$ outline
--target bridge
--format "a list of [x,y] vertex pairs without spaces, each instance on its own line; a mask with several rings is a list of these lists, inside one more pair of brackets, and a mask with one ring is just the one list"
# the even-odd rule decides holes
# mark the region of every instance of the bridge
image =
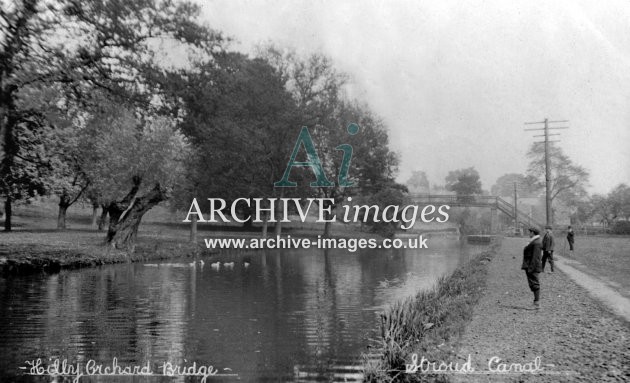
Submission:
[[531,218],[530,215],[523,212],[521,210],[515,209],[514,205],[497,196],[469,195],[441,195],[419,194],[410,194],[409,196],[412,201],[419,206],[426,205],[447,205],[453,207],[486,207],[491,209],[491,231],[496,233],[498,226],[498,211],[502,212],[511,219],[516,221],[517,225],[528,227],[534,226],[540,228],[544,226],[539,222]]

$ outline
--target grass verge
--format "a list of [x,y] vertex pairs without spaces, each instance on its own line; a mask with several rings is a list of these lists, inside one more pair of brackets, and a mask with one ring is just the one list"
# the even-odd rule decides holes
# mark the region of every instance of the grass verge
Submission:
[[499,240],[494,240],[489,250],[482,253],[470,262],[458,268],[451,276],[441,278],[432,290],[422,291],[414,297],[393,304],[381,317],[381,339],[376,341],[377,357],[364,356],[364,380],[368,382],[441,382],[448,381],[448,376],[443,374],[405,373],[405,365],[411,362],[413,354],[418,354],[418,361],[422,356],[431,361],[456,363],[455,358],[459,342],[466,326],[472,318],[473,309],[485,289],[487,278],[487,263],[491,261],[498,248]]
[[109,264],[192,256],[199,254],[203,251],[198,245],[166,238],[153,238],[145,234],[138,240],[134,254],[104,245],[103,232],[93,231],[69,231],[51,232],[39,231],[0,233],[0,274],[8,275],[13,274],[25,274],[37,272],[57,272],[62,269],[71,269]]

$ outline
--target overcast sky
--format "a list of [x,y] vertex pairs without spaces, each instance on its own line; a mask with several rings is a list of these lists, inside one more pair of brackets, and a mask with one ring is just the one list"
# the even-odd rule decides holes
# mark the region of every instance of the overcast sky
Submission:
[[350,91],[353,96],[368,103],[384,120],[389,128],[392,148],[401,154],[399,181],[404,182],[414,170],[425,170],[432,184],[442,184],[448,171],[473,165],[479,171],[484,189],[489,190],[499,176],[509,172],[524,173],[527,167],[526,153],[536,133],[524,131],[524,122],[544,120],[570,120],[568,130],[560,130],[559,145],[576,162],[591,172],[591,192],[606,193],[619,183],[630,183],[630,3],[622,1],[483,1],[467,2],[438,0],[432,1],[325,1],[199,0],[203,7],[203,14],[209,25],[236,39],[235,48],[248,53],[258,43],[270,40],[280,45],[291,46],[305,53],[320,52],[332,58],[337,68],[350,74],[353,80]]

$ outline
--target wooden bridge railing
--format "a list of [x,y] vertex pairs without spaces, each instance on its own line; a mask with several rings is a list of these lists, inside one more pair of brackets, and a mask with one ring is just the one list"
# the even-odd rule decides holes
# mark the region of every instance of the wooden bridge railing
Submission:
[[501,211],[512,219],[516,218],[517,222],[524,225],[543,227],[540,223],[533,219],[527,214],[517,209],[515,218],[515,212],[514,205],[497,196],[477,195],[441,195],[419,194],[410,194],[409,196],[415,203],[424,204],[445,204],[450,206],[487,207],[495,208]]

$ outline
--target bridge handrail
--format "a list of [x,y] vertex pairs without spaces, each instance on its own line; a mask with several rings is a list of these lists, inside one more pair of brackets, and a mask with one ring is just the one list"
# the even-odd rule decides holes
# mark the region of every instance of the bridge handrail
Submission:
[[[542,225],[536,220],[532,218],[528,214],[517,208],[516,210],[517,216],[517,221],[530,225],[534,224],[535,226],[542,227]],[[502,206],[505,209],[504,212],[505,213],[512,217],[514,213],[514,205],[497,196],[497,207],[501,209]]]
[[414,194],[409,194],[409,197],[416,199],[420,199],[424,202],[463,202],[467,201],[476,202],[483,202],[490,201],[494,204],[497,197],[496,196],[478,195],[444,195],[422,194],[416,193]]
[[[509,216],[513,218],[514,212],[514,205],[508,202],[499,196],[477,195],[439,195],[414,193],[410,193],[409,197],[413,199],[417,202],[433,203],[461,203],[480,204],[492,206],[495,206]],[[516,211],[517,221],[528,225],[542,226],[538,221],[532,218],[528,214],[517,208]]]

